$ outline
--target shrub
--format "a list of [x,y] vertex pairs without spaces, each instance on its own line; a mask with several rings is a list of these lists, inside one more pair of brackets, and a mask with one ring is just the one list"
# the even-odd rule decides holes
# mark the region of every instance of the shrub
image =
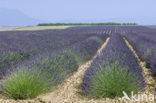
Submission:
[[18,53],[16,52],[7,52],[9,53],[4,53],[4,54],[0,56],[0,75],[4,75],[7,71],[7,67],[8,68],[24,60],[24,57]]
[[61,52],[60,52],[48,57],[46,57],[39,62],[40,63],[35,64],[37,67],[45,70],[50,73],[50,78],[54,78],[54,80],[56,84],[56,85],[60,84],[63,80],[69,76],[75,71],[77,70],[79,65],[81,62],[81,58],[78,57],[77,54],[76,54],[73,52],[69,50],[65,50]]
[[21,68],[16,71],[15,71],[7,77],[6,78],[5,82],[2,85],[2,93],[7,96],[14,99],[23,99],[34,98],[40,94],[44,93],[45,92],[50,89],[49,84],[50,83],[54,84],[53,80],[52,79],[48,79],[49,74],[45,72],[42,70],[38,69],[34,67],[32,68],[28,68],[30,69],[25,68]]
[[106,66],[105,68],[101,67],[100,70],[97,71],[96,75],[91,76],[91,83],[90,83],[88,92],[89,96],[98,97],[106,97],[113,98],[117,96],[119,97],[123,96],[123,91],[125,91],[129,96],[133,90],[134,93],[137,93],[141,88],[141,83],[140,81],[135,74],[131,74],[133,73],[126,71],[128,70],[127,67],[123,66],[119,66],[117,62]]

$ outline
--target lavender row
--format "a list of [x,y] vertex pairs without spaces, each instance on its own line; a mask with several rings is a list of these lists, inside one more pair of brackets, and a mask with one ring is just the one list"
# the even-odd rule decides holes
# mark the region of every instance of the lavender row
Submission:
[[46,52],[42,53],[41,52],[38,56],[34,56],[32,60],[28,60],[24,62],[20,65],[14,68],[14,71],[7,72],[8,74],[4,77],[5,81],[2,85],[0,89],[0,91],[8,96],[8,97],[16,99],[21,99],[34,98],[39,95],[44,93],[49,92],[55,89],[57,85],[58,85],[63,82],[65,78],[69,76],[78,69],[79,65],[80,65],[89,59],[91,59],[95,54],[99,47],[103,44],[104,40],[106,40],[107,36],[108,35],[105,35],[100,38],[96,36],[89,37],[89,38],[81,42],[79,42],[68,47],[61,48],[56,50],[50,50]]
[[32,68],[39,68],[43,70],[48,71],[48,73],[50,73],[49,78],[53,78],[55,85],[57,85],[61,83],[65,78],[69,76],[75,71],[78,69],[79,65],[83,64],[85,62],[93,57],[97,51],[101,46],[104,42],[108,36],[106,34],[102,39],[96,36],[93,36],[83,41],[72,45],[68,47],[62,48],[61,49],[48,51],[44,53],[40,54],[36,56],[32,59],[30,61],[30,59],[25,61],[19,65],[18,65],[11,69],[14,70],[14,71],[7,71],[7,73],[11,73],[19,69],[24,67],[25,68],[27,69]]
[[[126,67],[128,68],[127,73],[131,73],[136,74],[136,78],[141,81],[141,88],[144,88],[145,86],[144,78],[142,74],[142,70],[139,65],[137,59],[132,52],[128,47],[122,37],[118,34],[115,34],[111,36],[109,41],[105,48],[102,51],[93,61],[91,65],[87,70],[84,75],[83,80],[82,88],[83,92],[83,95],[89,95],[87,94],[91,91],[93,91],[92,93],[96,92],[96,90],[91,89],[90,86],[93,82],[91,77],[96,76],[98,76],[98,71],[103,70],[101,71],[105,71],[106,68],[114,63],[118,62],[118,65],[121,67]],[[95,84],[96,86],[101,85],[102,87],[102,84]],[[115,68],[118,70],[120,70],[120,68]],[[121,85],[117,83],[116,86]],[[133,83],[136,84],[138,84],[137,83]],[[116,80],[119,81],[121,80]],[[139,80],[138,82],[139,85]],[[104,87],[105,83],[103,86]],[[114,89],[113,87],[112,89]]]
[[74,30],[45,30],[41,31],[14,31],[0,32],[0,72],[1,78],[3,74],[13,66],[20,63],[25,60],[32,58],[34,56],[39,54],[43,52],[49,51],[53,51],[53,50],[69,46],[75,43],[80,42],[92,36],[96,36],[95,35],[101,38],[104,36],[101,34],[92,33],[83,31],[83,30],[78,32]]
[[60,46],[61,47],[64,43],[64,45],[68,45],[70,42],[70,40],[72,44],[73,43],[78,41],[83,40],[92,35],[88,34],[80,34],[69,31],[64,32],[60,31],[50,31],[46,30],[48,31],[38,31],[30,32],[22,31],[0,32],[0,49],[1,47],[0,54],[1,54],[8,51],[29,51],[27,50],[32,51],[38,49],[40,50],[48,48],[56,48]]
[[147,65],[146,66],[147,68],[151,68],[151,71],[152,75],[156,76],[156,44],[155,42],[145,38],[145,37],[140,36],[136,34],[128,33],[130,34],[126,34],[125,36],[127,39],[131,44],[136,51],[140,58],[144,61],[146,61]]

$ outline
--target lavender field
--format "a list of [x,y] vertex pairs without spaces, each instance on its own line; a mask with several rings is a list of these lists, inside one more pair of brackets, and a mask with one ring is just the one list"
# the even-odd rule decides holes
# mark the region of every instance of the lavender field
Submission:
[[[122,100],[121,98],[124,96],[123,91],[130,97],[131,93],[138,94],[144,94],[148,95],[151,94],[156,95],[156,87],[155,83],[156,73],[156,29],[143,26],[76,26],[63,29],[35,30],[33,31],[0,31],[0,102],[5,103],[9,100],[10,103],[16,103],[17,101],[23,103],[27,102],[32,103],[37,103],[41,102],[46,103],[89,103],[121,102],[130,103],[130,100]],[[141,102],[148,102],[146,96]],[[152,101],[156,101],[154,97]]]

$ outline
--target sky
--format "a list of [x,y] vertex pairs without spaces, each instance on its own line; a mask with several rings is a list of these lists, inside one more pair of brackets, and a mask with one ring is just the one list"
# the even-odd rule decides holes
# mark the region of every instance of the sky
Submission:
[[44,22],[108,22],[117,20],[118,21],[130,22],[132,21],[137,22],[143,24],[149,24],[156,23],[156,4],[156,0],[0,0],[0,8],[6,9],[17,10],[28,16],[37,20],[41,20]]

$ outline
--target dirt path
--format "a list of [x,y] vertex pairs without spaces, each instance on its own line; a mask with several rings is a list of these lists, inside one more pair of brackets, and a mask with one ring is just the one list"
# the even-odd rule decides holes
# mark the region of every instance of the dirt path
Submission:
[[[141,61],[141,60],[134,49],[133,48],[131,44],[125,39],[127,38],[124,38],[125,41],[128,46],[134,54],[136,58],[137,58],[139,62],[143,72],[142,73],[144,77],[146,84],[146,90],[142,93],[144,94],[151,95],[149,94],[154,94],[156,96],[156,82],[154,78],[152,76],[150,72],[150,69],[149,69],[145,67],[146,63],[146,62]],[[155,103],[156,101],[156,97],[155,98]]]

